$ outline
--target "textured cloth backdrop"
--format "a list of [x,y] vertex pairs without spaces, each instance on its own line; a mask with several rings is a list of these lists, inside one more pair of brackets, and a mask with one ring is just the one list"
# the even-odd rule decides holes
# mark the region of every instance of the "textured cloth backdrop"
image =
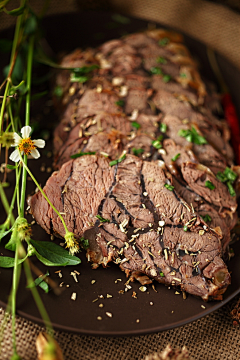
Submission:
[[[219,310],[197,321],[179,328],[155,334],[135,337],[97,337],[83,336],[62,332],[56,332],[55,336],[63,351],[66,360],[89,359],[93,360],[122,359],[126,360],[143,359],[150,353],[162,351],[168,343],[172,344],[173,348],[187,346],[192,359],[203,359],[214,360],[221,359],[234,360],[240,358],[240,334],[239,329],[233,327],[229,314],[236,299]],[[212,47],[240,68],[240,15],[225,7],[217,4],[204,1],[190,0],[115,0],[89,1],[83,0],[59,1],[53,0],[50,4],[48,14],[60,12],[69,12],[89,8],[120,11],[124,14],[138,17],[142,19],[159,22],[189,35]],[[17,334],[19,354],[25,360],[36,360],[37,356],[35,348],[35,341],[38,333],[44,329],[37,325],[18,317],[17,322]],[[9,360],[12,352],[11,331],[11,325],[8,323],[3,342],[0,360]],[[8,27],[13,24],[14,19],[1,13],[0,18],[0,30]],[[41,1],[35,1],[33,5],[36,10],[41,7]],[[0,321],[3,317],[4,312],[0,309]]]

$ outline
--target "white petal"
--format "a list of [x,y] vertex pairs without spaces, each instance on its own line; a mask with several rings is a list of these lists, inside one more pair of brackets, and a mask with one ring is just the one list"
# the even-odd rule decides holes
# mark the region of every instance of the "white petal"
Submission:
[[15,150],[14,150],[11,154],[9,158],[14,162],[18,162],[20,159],[19,155],[19,151],[17,149]]
[[32,157],[36,159],[40,157],[40,154],[37,149],[33,149],[30,154]]
[[18,146],[22,139],[15,131],[13,136],[14,138],[14,144],[10,146]]
[[21,130],[22,136],[24,139],[28,138],[30,134],[31,130],[31,127],[29,126],[24,126]]
[[38,147],[39,148],[44,148],[45,144],[45,141],[41,139],[37,139],[39,140],[33,140],[34,145]]

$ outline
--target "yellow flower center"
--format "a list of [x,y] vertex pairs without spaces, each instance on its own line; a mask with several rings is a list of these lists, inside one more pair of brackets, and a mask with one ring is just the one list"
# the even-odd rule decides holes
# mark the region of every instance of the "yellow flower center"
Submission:
[[20,152],[24,152],[25,155],[29,155],[31,152],[31,151],[35,149],[36,147],[30,137],[29,138],[23,139],[21,141],[18,146],[18,147],[20,151]]

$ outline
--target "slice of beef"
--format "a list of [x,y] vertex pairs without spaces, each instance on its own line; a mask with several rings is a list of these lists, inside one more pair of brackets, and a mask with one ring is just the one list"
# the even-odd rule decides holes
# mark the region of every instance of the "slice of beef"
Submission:
[[[127,155],[125,159],[111,168],[104,157],[93,155],[87,155],[70,161],[63,165],[60,171],[52,175],[43,189],[54,205],[64,216],[68,229],[75,233],[77,240],[83,236],[89,240],[90,246],[87,251],[88,260],[92,261],[94,268],[100,265],[106,266],[109,261],[115,261],[127,275],[149,284],[154,279],[164,284],[176,286],[192,294],[200,296],[205,300],[212,299],[220,299],[230,282],[230,275],[225,264],[221,258],[222,252],[220,237],[206,225],[204,221],[199,217],[171,186],[172,180],[171,176],[161,162],[145,162],[135,156]],[[61,222],[41,194],[37,193],[29,199],[32,214],[38,223],[49,233],[53,233],[64,237],[65,232]],[[99,215],[104,222],[98,219],[95,215]]]

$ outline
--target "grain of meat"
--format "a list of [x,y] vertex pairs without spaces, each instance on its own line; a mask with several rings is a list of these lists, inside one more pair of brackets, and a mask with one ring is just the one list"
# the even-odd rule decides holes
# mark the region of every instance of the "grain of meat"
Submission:
[[[235,174],[238,170],[233,163],[234,155],[229,142],[229,131],[226,123],[217,112],[219,105],[218,96],[209,85],[202,81],[195,62],[182,42],[181,35],[160,29],[129,35],[121,39],[108,41],[97,49],[77,50],[61,60],[64,67],[92,67],[88,81],[81,83],[74,80],[70,71],[61,69],[56,76],[56,86],[62,86],[62,99],[55,99],[60,110],[60,121],[54,133],[55,170],[43,190],[60,213],[64,213],[68,230],[74,233],[77,239],[86,238],[89,242],[87,257],[94,269],[101,265],[105,267],[111,261],[116,262],[131,280],[137,279],[143,287],[155,280],[166,285],[170,285],[206,300],[221,298],[231,280],[224,258],[230,239],[230,231],[236,223],[237,198],[234,190]],[[48,233],[64,237],[65,230],[60,220],[39,191],[28,200],[34,218]]]

